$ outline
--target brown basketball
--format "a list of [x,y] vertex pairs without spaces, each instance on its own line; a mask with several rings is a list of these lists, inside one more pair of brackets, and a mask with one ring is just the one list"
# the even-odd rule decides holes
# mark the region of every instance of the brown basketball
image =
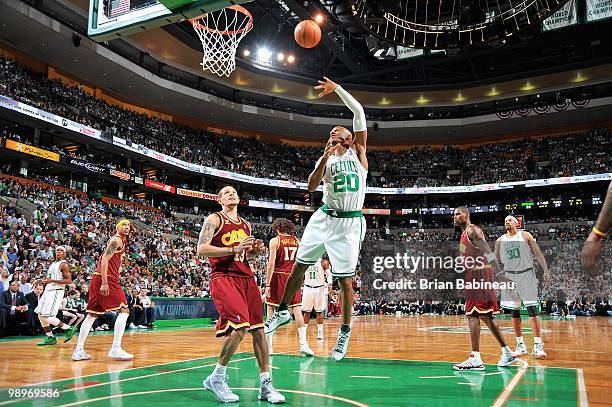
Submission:
[[313,48],[320,42],[321,38],[321,30],[319,26],[315,21],[311,20],[304,20],[299,23],[296,27],[294,31],[294,36],[295,40],[301,47],[306,48]]

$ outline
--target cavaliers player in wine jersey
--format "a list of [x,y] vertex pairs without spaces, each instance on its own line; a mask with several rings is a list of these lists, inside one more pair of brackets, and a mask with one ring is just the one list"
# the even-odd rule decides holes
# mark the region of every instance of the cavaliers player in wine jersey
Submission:
[[197,255],[209,258],[211,269],[210,289],[213,301],[219,313],[216,329],[216,336],[224,338],[219,358],[215,369],[203,382],[204,387],[212,392],[221,403],[238,402],[240,398],[231,391],[227,383],[227,365],[248,331],[252,334],[254,353],[260,369],[260,386],[258,400],[266,400],[270,403],[283,403],[286,399],[273,387],[269,372],[269,353],[263,330],[263,305],[261,293],[249,264],[248,260],[261,254],[265,249],[263,242],[251,236],[251,225],[238,215],[237,208],[240,201],[236,190],[229,185],[219,190],[218,199],[223,209],[208,216],[200,233],[197,249]]
[[134,356],[121,349],[121,341],[129,314],[128,304],[119,281],[121,262],[127,246],[127,238],[131,230],[131,221],[124,219],[116,224],[116,233],[108,242],[104,251],[99,260],[91,281],[89,291],[89,300],[87,306],[87,316],[81,325],[78,342],[71,359],[75,361],[91,359],[91,355],[84,351],[84,345],[90,330],[96,318],[110,311],[119,312],[114,327],[114,339],[111,349],[108,354],[109,359],[130,360]]
[[[278,235],[270,240],[269,247],[269,257],[266,271],[266,302],[268,310],[268,315],[272,315],[281,302],[285,288],[295,262],[296,255],[299,245],[299,240],[294,236],[295,226],[290,220],[283,218],[279,218],[274,220],[271,228],[276,231]],[[307,356],[314,356],[314,353],[308,344],[307,340],[306,329],[301,308],[301,293],[298,289],[295,293],[292,300],[288,305],[288,309],[293,313],[297,326],[298,336],[301,353]],[[270,354],[273,354],[272,347],[273,332],[266,335],[268,345]]]
[[[480,355],[480,339],[481,321],[485,323],[498,342],[502,349],[502,353],[497,365],[502,367],[511,365],[517,361],[516,357],[507,345],[493,315],[499,313],[499,307],[496,291],[492,288],[465,289],[466,301],[466,313],[469,325],[472,350],[467,360],[453,365],[453,369],[462,371],[473,370],[484,370],[485,367]],[[490,248],[481,229],[470,222],[470,213],[468,208],[463,206],[455,209],[453,215],[454,225],[462,228],[462,234],[460,240],[460,253],[466,270],[465,275],[465,284],[475,282],[481,283],[485,282],[492,283],[495,277],[502,275],[494,272],[499,269],[496,264],[495,255]]]

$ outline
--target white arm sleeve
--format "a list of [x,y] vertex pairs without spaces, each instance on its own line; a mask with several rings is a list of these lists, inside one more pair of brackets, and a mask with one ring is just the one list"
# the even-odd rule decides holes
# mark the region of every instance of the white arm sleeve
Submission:
[[366,117],[362,105],[349,93],[345,90],[338,84],[335,91],[347,107],[352,111],[354,115],[353,122],[353,131],[363,131],[367,130]]

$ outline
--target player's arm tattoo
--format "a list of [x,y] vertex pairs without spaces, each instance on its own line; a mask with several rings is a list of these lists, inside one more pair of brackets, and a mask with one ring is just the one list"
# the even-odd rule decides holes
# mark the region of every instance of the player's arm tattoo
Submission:
[[216,227],[209,218],[207,218],[203,226],[199,235],[198,244],[198,246],[204,244],[209,244],[211,241],[216,229]]
[[104,255],[108,256],[112,256],[118,249],[118,244],[116,239],[114,237],[110,242],[105,251]]

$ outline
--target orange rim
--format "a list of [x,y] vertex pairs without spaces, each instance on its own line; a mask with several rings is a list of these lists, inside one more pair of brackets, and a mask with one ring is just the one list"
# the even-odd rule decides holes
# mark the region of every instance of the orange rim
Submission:
[[212,33],[216,33],[226,35],[233,35],[240,34],[251,29],[253,25],[253,19],[252,15],[248,10],[243,7],[239,5],[234,5],[226,8],[232,9],[245,15],[249,20],[246,27],[242,28],[238,30],[223,30],[213,29],[208,27],[204,25],[200,22],[200,17],[195,18],[190,20],[190,21],[194,27],[204,31],[204,30]]

